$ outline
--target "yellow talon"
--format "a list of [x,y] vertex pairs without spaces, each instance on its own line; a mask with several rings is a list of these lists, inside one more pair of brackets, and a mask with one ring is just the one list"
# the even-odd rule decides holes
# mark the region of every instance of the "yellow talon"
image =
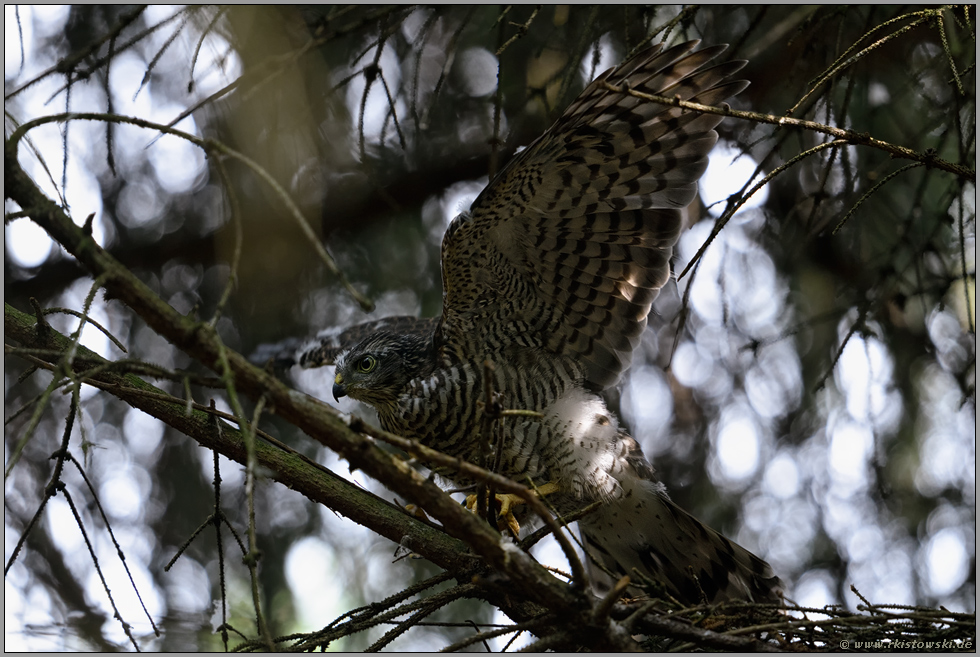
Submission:
[[422,508],[414,504],[408,504],[403,508],[409,513],[415,517],[424,520],[428,520],[428,516]]
[[[516,495],[499,493],[495,495],[499,509],[497,518],[503,520],[514,537],[517,538],[520,530],[520,526],[513,513],[512,508],[527,503],[524,499]],[[535,491],[539,496],[547,495],[558,490],[558,486],[553,482],[549,482],[535,489]],[[478,496],[474,493],[466,497],[465,505],[467,509],[475,513],[477,509]]]

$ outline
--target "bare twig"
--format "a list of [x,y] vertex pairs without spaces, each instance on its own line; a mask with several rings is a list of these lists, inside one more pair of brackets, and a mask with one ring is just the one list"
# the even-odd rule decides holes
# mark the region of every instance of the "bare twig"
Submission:
[[968,166],[949,162],[940,158],[933,152],[927,151],[922,153],[877,139],[866,133],[859,133],[853,130],[837,128],[806,120],[732,109],[727,107],[716,107],[669,97],[649,94],[603,82],[599,86],[608,90],[629,95],[660,104],[692,110],[704,113],[731,117],[760,123],[801,128],[829,135],[848,144],[869,146],[884,151],[897,158],[913,160],[954,174],[971,181],[976,181],[976,171]]

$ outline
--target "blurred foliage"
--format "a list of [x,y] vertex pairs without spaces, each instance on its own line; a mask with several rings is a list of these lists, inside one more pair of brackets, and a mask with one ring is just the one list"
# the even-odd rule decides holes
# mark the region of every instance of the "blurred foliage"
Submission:
[[[18,155],[26,171],[81,224],[92,212],[95,239],[178,311],[215,321],[226,346],[246,354],[261,344],[385,314],[439,314],[439,246],[444,227],[514,152],[543,132],[591,78],[649,42],[691,40],[732,44],[725,56],[748,60],[742,74],[752,85],[731,102],[733,108],[840,128],[910,151],[903,159],[859,139],[829,147],[826,133],[731,118],[719,127],[722,140],[769,179],[765,203],[733,213],[739,194],[707,208],[696,200],[674,266],[680,278],[662,291],[631,373],[610,396],[681,506],[769,560],[801,604],[858,606],[851,584],[876,603],[936,605],[973,612],[975,603],[975,270],[976,48],[974,7],[808,6],[398,6],[153,8],[81,4],[60,15],[8,6],[4,136],[28,121],[63,112],[117,113],[168,125],[244,155],[236,158],[112,120],[53,122],[31,130]],[[186,436],[103,392],[82,388],[74,413],[72,395],[41,396],[51,379],[18,356],[5,358],[5,554],[7,558],[42,502],[68,417],[75,417],[70,444],[92,487],[71,467],[63,474],[105,571],[119,565],[94,501],[100,499],[160,632],[155,637],[126,581],[109,577],[139,647],[160,650],[220,649],[212,613],[226,590],[230,626],[255,637],[251,584],[230,537],[226,541],[223,585],[212,534],[195,539],[170,571],[165,567],[212,511],[212,455]],[[273,636],[320,629],[348,610],[383,599],[438,570],[261,475],[254,497],[260,560],[258,594]],[[7,573],[7,602],[20,601],[19,645],[46,649],[108,649],[131,645],[112,614],[68,507],[54,497]],[[214,374],[160,337],[121,303],[90,294],[94,282],[58,247],[31,264],[15,256],[31,211],[6,200],[5,301],[20,310],[63,308],[87,313],[126,345],[126,355],[86,326],[82,342],[112,359],[131,359],[197,377]],[[405,650],[447,646],[495,619],[492,606],[465,598],[435,612],[421,624],[390,645]],[[356,474],[289,424],[266,414],[261,427],[286,444],[391,500],[381,484]],[[222,458],[222,510],[240,534],[248,524],[242,468]],[[296,221],[283,196],[296,205],[352,286],[377,304],[373,315],[360,309]],[[171,394],[229,410],[225,391],[177,378],[157,383]],[[325,399],[329,374],[297,374],[296,386]],[[341,649],[365,649],[385,633],[384,626],[343,639]],[[66,335],[78,328],[76,317],[55,313],[47,321]],[[297,584],[322,572],[335,589],[311,592]],[[942,564],[960,564],[954,575],[938,580]]]

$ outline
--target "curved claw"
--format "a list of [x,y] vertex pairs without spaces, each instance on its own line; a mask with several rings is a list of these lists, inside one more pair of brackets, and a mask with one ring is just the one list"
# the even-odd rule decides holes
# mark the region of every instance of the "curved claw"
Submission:
[[503,519],[508,528],[511,532],[515,539],[519,537],[520,526],[513,513],[512,508],[519,505],[525,504],[525,500],[515,495],[510,494],[496,495],[499,506],[498,519]]
[[[497,493],[495,496],[499,509],[497,517],[503,520],[516,540],[519,534],[520,526],[513,512],[513,508],[526,503],[525,499],[513,494]],[[536,493],[541,496],[557,491],[559,487],[553,482],[549,482],[536,489]],[[465,505],[468,510],[475,513],[477,509],[478,496],[474,493],[466,497]]]

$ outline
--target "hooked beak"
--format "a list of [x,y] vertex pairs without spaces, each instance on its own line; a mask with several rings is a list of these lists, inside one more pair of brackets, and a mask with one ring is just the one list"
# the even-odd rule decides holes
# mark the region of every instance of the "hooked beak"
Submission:
[[339,399],[346,396],[346,391],[345,387],[343,383],[343,378],[341,374],[337,374],[335,378],[335,382],[332,388],[332,393],[335,401],[339,401]]

